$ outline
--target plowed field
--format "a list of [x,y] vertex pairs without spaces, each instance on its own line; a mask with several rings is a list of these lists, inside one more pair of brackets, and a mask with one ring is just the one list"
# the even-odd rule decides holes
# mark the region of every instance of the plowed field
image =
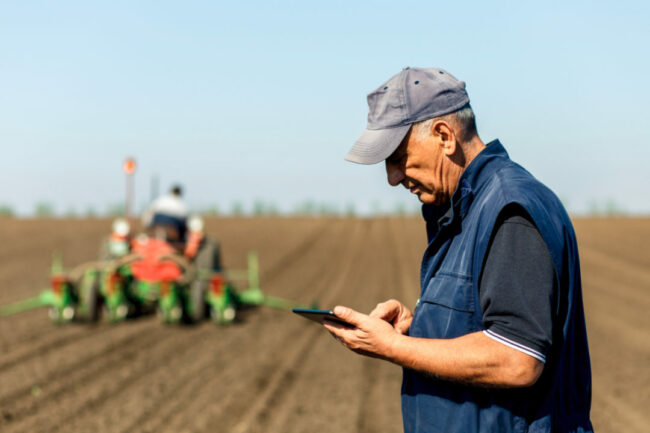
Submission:
[[[0,432],[25,432],[321,432],[401,432],[399,401],[400,369],[385,362],[356,356],[342,348],[321,328],[294,315],[268,308],[246,310],[237,324],[219,329],[208,322],[197,326],[164,326],[153,316],[116,324],[54,326],[43,308],[0,320]],[[246,250],[258,250],[264,292],[308,303],[317,298],[321,305],[345,304],[366,312],[378,302],[393,296],[413,305],[418,295],[418,266],[425,244],[423,226],[419,219],[309,219],[253,218],[209,220],[208,231],[222,242],[226,267],[245,268]],[[581,250],[585,300],[594,375],[592,419],[598,432],[647,432],[646,412],[650,404],[650,257],[650,220],[642,219],[576,220]],[[46,286],[52,251],[61,250],[68,266],[96,258],[99,241],[111,227],[108,220],[3,220],[0,229],[0,305],[30,296]]]

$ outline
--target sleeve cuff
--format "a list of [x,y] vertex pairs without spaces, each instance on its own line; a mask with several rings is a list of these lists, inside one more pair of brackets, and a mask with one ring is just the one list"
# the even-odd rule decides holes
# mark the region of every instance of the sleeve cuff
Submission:
[[544,363],[546,362],[546,356],[542,353],[536,350],[521,344],[517,342],[502,336],[488,329],[483,331],[484,334],[490,338],[507,346],[524,353]]

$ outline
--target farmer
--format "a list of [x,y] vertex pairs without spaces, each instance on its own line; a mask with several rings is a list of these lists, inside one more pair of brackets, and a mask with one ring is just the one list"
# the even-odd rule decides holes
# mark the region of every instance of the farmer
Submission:
[[381,303],[368,315],[338,305],[334,314],[357,327],[351,329],[327,321],[325,327],[348,348],[360,354],[385,359],[403,367],[402,412],[405,432],[463,433],[482,432],[592,432],[590,419],[591,379],[576,240],[570,219],[555,195],[520,166],[511,161],[503,145],[497,139],[485,145],[479,137],[464,84],[442,69],[406,68],[368,95],[369,112],[367,128],[345,159],[362,164],[385,163],[389,185],[402,185],[421,200],[428,238],[421,269],[421,296],[413,311],[395,299]]
[[150,231],[154,231],[158,228],[164,229],[166,240],[172,243],[184,243],[187,229],[188,208],[182,197],[182,188],[178,185],[174,185],[168,194],[162,196],[153,201],[142,217],[143,225]]

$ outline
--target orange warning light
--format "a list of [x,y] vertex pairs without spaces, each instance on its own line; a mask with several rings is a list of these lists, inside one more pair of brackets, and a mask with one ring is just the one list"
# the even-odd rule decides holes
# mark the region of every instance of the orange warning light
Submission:
[[126,174],[132,174],[135,172],[136,166],[135,160],[131,158],[129,158],[124,161],[123,165],[123,169]]

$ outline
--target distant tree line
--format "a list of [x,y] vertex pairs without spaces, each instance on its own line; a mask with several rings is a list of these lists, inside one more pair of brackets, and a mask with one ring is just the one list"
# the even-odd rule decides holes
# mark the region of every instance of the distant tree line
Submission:
[[[325,201],[321,202],[314,200],[305,200],[296,204],[290,209],[282,209],[272,201],[256,200],[248,205],[241,201],[233,201],[229,207],[225,209],[217,205],[209,205],[202,208],[193,209],[198,213],[207,216],[232,216],[236,217],[253,216],[305,216],[309,217],[336,216],[352,217],[360,215],[354,202],[349,202],[343,205]],[[115,217],[124,215],[125,203],[111,203],[100,210],[92,205],[81,207],[69,206],[63,210],[59,210],[52,202],[39,201],[34,206],[30,216],[37,218],[98,218]],[[416,204],[409,207],[403,203],[397,203],[390,207],[382,207],[379,201],[370,203],[370,215],[397,215],[404,216],[420,214],[420,207]],[[10,205],[0,203],[0,218],[10,218],[18,216]],[[144,211],[146,204],[138,207],[138,215]]]
[[613,199],[608,199],[604,202],[599,204],[596,200],[591,200],[588,205],[588,215],[593,216],[620,216],[627,215],[628,213],[624,206],[619,203]]
[[[330,202],[307,199],[294,205],[291,209],[280,209],[273,201],[255,200],[248,206],[241,201],[234,201],[225,209],[217,205],[211,205],[196,209],[197,213],[207,216],[308,216],[318,217],[325,216],[342,216],[352,217],[360,215],[354,202],[349,202],[342,205]],[[71,205],[63,211],[58,211],[53,203],[45,201],[38,201],[33,208],[32,216],[38,218],[53,218],[57,217],[74,218],[93,218],[114,217],[124,215],[125,203],[112,203],[99,210],[94,206],[89,205],[84,208],[77,208]],[[395,203],[391,206],[382,205],[379,201],[372,201],[366,214],[380,216],[411,216],[420,214],[420,207],[418,203],[406,204],[402,202]],[[585,216],[620,216],[630,214],[623,205],[612,198],[601,202],[594,200],[588,202]],[[18,216],[11,205],[0,203],[0,218],[12,218]],[[146,204],[140,204],[138,215],[146,208]],[[568,209],[568,202],[563,200]]]
[[14,214],[13,209],[9,206],[4,204],[0,204],[0,218],[10,218],[14,216]]

